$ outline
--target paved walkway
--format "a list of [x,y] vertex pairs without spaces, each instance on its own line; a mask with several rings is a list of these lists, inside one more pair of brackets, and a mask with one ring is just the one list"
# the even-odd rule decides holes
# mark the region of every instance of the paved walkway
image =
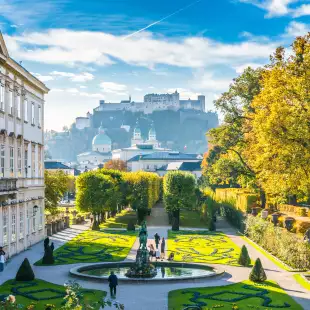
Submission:
[[[196,287],[202,287],[228,285],[248,279],[250,270],[249,268],[220,265],[227,272],[221,277],[184,282],[164,283],[138,283],[122,284],[118,286],[117,296],[117,300],[125,305],[126,310],[168,310],[168,292],[172,290]],[[225,233],[239,246],[246,244],[252,259],[260,258],[265,269],[269,280],[273,280],[279,283],[289,295],[293,297],[305,310],[310,310],[310,293],[300,286],[293,278],[293,274],[282,270],[240,237],[235,233],[237,232],[224,221],[220,220],[218,224]],[[34,266],[34,272],[38,278],[58,284],[62,285],[70,278],[69,273],[69,269],[80,264],[74,265],[64,265],[48,267],[38,267]],[[0,283],[1,283],[14,276],[21,261],[27,256],[32,264],[43,256],[43,244],[41,243],[33,246],[31,250],[25,252],[13,258],[6,268],[5,272],[1,274]],[[148,218],[148,230],[150,241],[153,240],[153,236],[156,232],[161,236],[167,238],[167,233],[171,226],[160,226],[155,217],[159,216],[163,219],[165,215],[160,205],[153,210],[154,212],[152,216]],[[66,231],[55,239],[55,245],[59,246],[72,237],[81,231],[85,230],[85,227],[79,227],[75,226],[71,229]],[[108,291],[108,284],[82,280],[77,281],[85,288],[105,290]],[[126,260],[134,260],[136,251],[139,244],[137,240],[134,245]],[[154,227],[149,224],[154,222]]]

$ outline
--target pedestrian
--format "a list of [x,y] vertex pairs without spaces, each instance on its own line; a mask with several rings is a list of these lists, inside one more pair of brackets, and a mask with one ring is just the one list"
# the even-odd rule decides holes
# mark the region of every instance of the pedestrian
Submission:
[[0,272],[3,272],[4,268],[5,260],[5,252],[3,251],[3,247],[0,247]]
[[161,261],[162,259],[162,262],[165,257],[165,240],[163,236],[161,244]]
[[116,275],[115,275],[113,271],[111,271],[111,273],[108,279],[110,289],[110,293],[111,297],[115,297],[116,295],[116,287],[118,284],[118,279]]
[[52,242],[50,247],[52,252],[53,252],[55,247],[53,242]]
[[156,262],[159,258],[160,260],[160,253],[158,247],[156,249]]
[[153,245],[152,243],[150,246],[149,256],[150,254],[150,259],[152,262],[152,258],[155,257],[156,253]]
[[168,258],[168,261],[173,261],[174,259],[174,254],[175,253],[171,252]]
[[154,236],[156,247],[157,250],[160,241],[160,237],[157,232]]

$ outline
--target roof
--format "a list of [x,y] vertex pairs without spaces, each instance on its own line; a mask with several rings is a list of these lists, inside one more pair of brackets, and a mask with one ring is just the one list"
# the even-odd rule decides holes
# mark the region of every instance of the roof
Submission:
[[111,155],[111,152],[101,153],[102,152],[92,151],[87,151],[89,152],[85,152],[77,155],[78,156],[98,156]]
[[70,167],[65,165],[60,162],[54,161],[45,161],[44,164],[45,169],[73,169],[71,168]]
[[199,162],[173,162],[163,166],[157,169],[157,171],[173,171],[177,170],[182,171],[201,171],[201,161],[197,161]]
[[95,145],[111,144],[112,142],[110,138],[105,134],[103,133],[101,133],[97,135],[93,138],[92,144]]
[[190,160],[196,160],[200,159],[198,154],[191,154],[176,152],[153,152],[155,153],[141,155],[137,155],[130,159],[129,162],[137,161],[142,160]]

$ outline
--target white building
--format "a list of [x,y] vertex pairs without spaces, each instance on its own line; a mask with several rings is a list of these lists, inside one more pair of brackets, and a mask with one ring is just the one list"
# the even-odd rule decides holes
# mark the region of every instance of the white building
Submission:
[[100,165],[112,159],[112,152],[111,154],[112,146],[112,142],[109,136],[105,132],[105,130],[101,123],[101,126],[99,127],[98,134],[92,139],[92,150],[87,152],[82,153],[76,156],[79,164],[79,169],[84,170],[86,169],[91,170],[96,168]]
[[43,163],[44,153],[44,96],[49,90],[45,85],[12,59],[9,55],[2,36],[0,32],[0,207],[0,245],[4,246],[4,251],[10,256],[24,250],[33,244],[38,242],[44,238],[44,167]]
[[168,165],[172,163],[190,163],[188,162],[196,163],[202,161],[202,156],[198,154],[192,154],[176,152],[168,151],[163,151],[159,152],[152,152],[151,154],[141,155],[137,155],[129,160],[127,164],[132,172],[143,170],[141,171],[157,172],[158,169],[162,169],[162,167]]
[[84,130],[82,129],[91,127],[91,114],[88,112],[86,116],[87,117],[77,117],[75,122],[76,124],[76,128],[80,130]]
[[172,162],[157,169],[156,168],[156,173],[160,176],[164,176],[167,172],[172,171],[183,171],[192,173],[195,177],[197,179],[201,177],[202,176],[202,172],[201,165],[202,161],[188,162],[181,162],[175,161],[177,162]]

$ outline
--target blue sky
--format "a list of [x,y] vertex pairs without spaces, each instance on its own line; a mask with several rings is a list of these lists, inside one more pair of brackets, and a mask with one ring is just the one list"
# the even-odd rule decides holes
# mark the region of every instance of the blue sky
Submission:
[[[213,102],[229,85],[230,81],[240,73],[248,65],[255,67],[263,65],[268,62],[269,56],[277,46],[282,45],[288,48],[296,35],[305,35],[310,28],[310,0],[203,0],[199,1],[181,0],[90,0],[86,1],[74,0],[0,0],[0,28],[4,35],[10,55],[47,84],[51,91],[46,98],[45,125],[47,129],[60,129],[65,125],[70,125],[77,116],[82,116],[98,105],[99,98],[115,103],[131,95],[134,101],[142,100],[144,94],[152,92],[169,92],[178,89],[183,98],[194,98],[199,94],[205,94],[207,99],[207,109],[214,109]],[[132,34],[154,23],[156,24],[143,31]]]

